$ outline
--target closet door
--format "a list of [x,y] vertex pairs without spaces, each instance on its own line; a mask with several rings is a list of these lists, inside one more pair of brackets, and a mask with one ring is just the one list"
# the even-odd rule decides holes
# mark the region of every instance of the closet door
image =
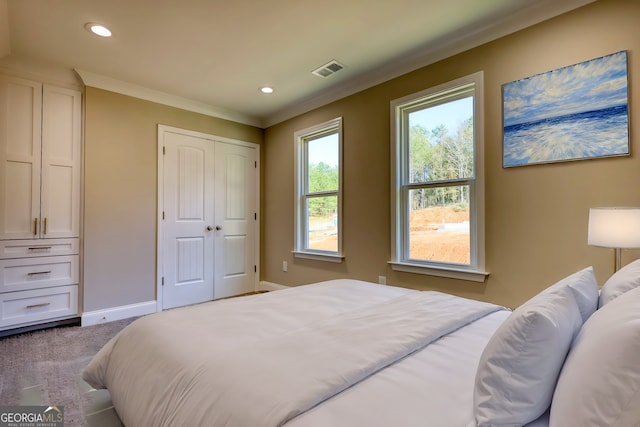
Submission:
[[40,238],[62,238],[79,236],[80,188],[80,169],[81,137],[80,133],[81,107],[81,96],[80,92],[45,85],[43,89],[42,156],[42,180],[41,217]]
[[158,284],[159,308],[164,309],[236,295],[255,290],[257,282],[257,271],[259,232],[257,216],[259,183],[257,163],[259,148],[247,143],[217,141],[215,136],[166,126],[158,125],[158,199],[159,203],[158,232]]
[[254,291],[256,272],[255,247],[256,241],[255,224],[257,220],[256,193],[256,150],[250,147],[216,141],[215,178],[215,221],[216,225],[215,248],[215,299]]
[[39,237],[40,223],[40,194],[42,85],[36,82],[7,76],[0,76],[0,239],[26,239]]
[[164,275],[163,298],[163,309],[165,309],[212,300],[214,296],[214,267],[213,263],[214,245],[214,229],[213,225],[214,213],[214,147],[211,141],[200,137],[165,131],[163,135],[164,148],[163,163],[164,212],[163,229],[163,255],[162,259]]

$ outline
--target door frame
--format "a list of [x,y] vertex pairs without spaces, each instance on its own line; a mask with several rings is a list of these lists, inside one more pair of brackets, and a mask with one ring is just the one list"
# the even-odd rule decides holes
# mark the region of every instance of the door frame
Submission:
[[164,191],[164,155],[163,151],[164,141],[164,134],[168,132],[210,140],[213,144],[216,142],[220,142],[252,148],[256,150],[256,177],[255,182],[256,188],[255,195],[256,217],[254,224],[255,242],[254,253],[256,269],[254,289],[258,289],[260,273],[260,224],[261,220],[260,211],[260,145],[255,143],[238,140],[165,125],[158,123],[157,132],[157,197],[156,238],[156,312],[162,311],[163,303],[163,280],[164,272],[163,257],[164,249],[163,244],[164,240],[163,221]]

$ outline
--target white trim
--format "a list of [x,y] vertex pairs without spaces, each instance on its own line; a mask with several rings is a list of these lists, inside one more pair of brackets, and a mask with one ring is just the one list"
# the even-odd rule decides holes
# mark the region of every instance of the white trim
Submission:
[[257,118],[189,99],[115,79],[110,77],[97,74],[85,70],[75,69],[76,73],[80,76],[85,85],[145,100],[194,112],[206,115],[262,128],[262,122]]
[[[394,270],[407,272],[483,282],[489,273],[484,272],[485,260],[484,181],[484,71],[479,71],[475,73],[390,101],[391,138],[390,151],[390,182],[391,251],[391,259],[389,263]],[[474,181],[470,188],[472,192],[470,202],[471,226],[471,262],[469,266],[457,267],[448,263],[428,262],[413,263],[405,259],[408,249],[403,230],[406,220],[406,203],[402,189],[406,178],[403,164],[406,148],[403,143],[405,130],[401,124],[401,114],[432,97],[447,96],[447,93],[455,93],[461,88],[472,84],[474,88],[473,122],[474,126]]]
[[[294,132],[294,211],[294,255],[301,258],[337,262],[342,262],[343,226],[343,120],[341,116],[331,120]],[[319,253],[306,249],[307,230],[305,225],[306,221],[302,219],[304,210],[302,198],[306,193],[306,175],[308,167],[306,156],[308,140],[323,134],[332,134],[336,132],[338,136],[338,173],[337,208],[336,212],[337,220],[337,251],[327,251],[327,253]]]
[[332,253],[308,252],[302,251],[292,251],[292,254],[297,258],[308,259],[320,261],[325,261],[329,262],[340,263],[343,261],[344,257],[341,253],[336,254]]
[[389,263],[394,271],[398,271],[441,277],[478,282],[484,282],[489,275],[489,272],[463,269],[458,269],[454,267],[447,267],[429,266],[389,261]]
[[151,314],[156,312],[157,302],[154,300],[145,302],[99,310],[83,313],[81,317],[81,325],[82,327],[105,323],[123,319]]
[[263,290],[268,291],[274,291],[281,290],[289,288],[289,286],[279,284],[266,281],[260,281],[257,290],[259,291]]
[[157,212],[156,224],[156,294],[157,302],[156,311],[161,312],[163,308],[163,261],[164,257],[163,253],[164,229],[163,225],[164,205],[164,135],[166,131],[172,129],[160,124],[157,127],[157,204],[156,208]]
[[266,116],[263,121],[263,127],[267,128],[336,101],[378,85],[437,62],[519,31],[593,2],[594,0],[567,0],[563,2],[552,0],[545,0],[521,7],[516,11],[485,26],[472,31],[465,30],[449,36],[446,41],[436,40],[415,50],[412,54],[390,61],[385,65],[362,75],[294,103]]
[[11,56],[0,59],[0,72],[15,77],[23,78],[74,90],[82,91],[84,87],[80,78],[73,70],[59,66],[33,59],[17,58]]

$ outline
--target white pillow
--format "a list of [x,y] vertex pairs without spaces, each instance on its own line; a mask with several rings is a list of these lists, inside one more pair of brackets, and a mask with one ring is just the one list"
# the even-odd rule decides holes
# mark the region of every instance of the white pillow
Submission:
[[550,427],[580,426],[617,427],[637,427],[640,423],[640,288],[636,288],[620,296],[595,313],[584,325],[576,339],[561,373],[554,396],[551,410]]
[[559,288],[567,287],[571,290],[581,314],[583,323],[597,310],[599,297],[598,286],[592,267],[590,266],[571,275],[559,281],[542,292],[552,292]]
[[558,376],[572,341],[582,324],[582,316],[571,290],[567,285],[568,280],[561,286],[555,286],[542,292],[515,310],[499,328],[489,341],[481,356],[475,382],[474,397],[474,414],[477,426],[487,427],[523,425],[540,417],[549,407]]
[[613,274],[605,283],[602,288],[599,300],[599,307],[603,307],[607,303],[624,293],[630,290],[640,286],[640,259],[628,264]]

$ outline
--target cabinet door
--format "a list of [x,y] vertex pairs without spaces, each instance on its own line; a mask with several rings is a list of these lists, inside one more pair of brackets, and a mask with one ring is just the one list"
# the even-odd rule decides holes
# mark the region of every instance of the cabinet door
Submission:
[[0,239],[38,238],[40,221],[41,124],[42,85],[36,82],[7,76],[0,76]]
[[78,285],[71,285],[52,288],[39,289],[1,294],[0,295],[0,330],[8,329],[15,326],[32,324],[47,320],[47,321],[72,317],[78,314]]
[[81,112],[81,94],[76,91],[44,85],[43,92],[42,125],[42,178],[41,217],[40,238],[54,238],[79,237],[80,189],[80,184]]

